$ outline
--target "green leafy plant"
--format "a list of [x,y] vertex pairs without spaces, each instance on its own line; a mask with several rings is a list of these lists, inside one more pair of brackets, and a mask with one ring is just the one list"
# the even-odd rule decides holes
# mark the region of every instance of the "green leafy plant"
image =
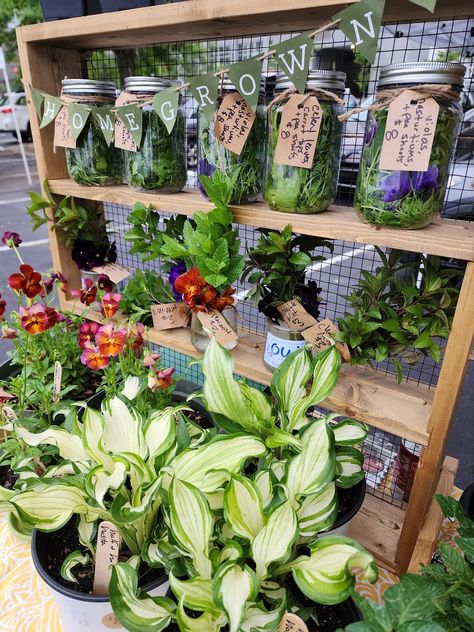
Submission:
[[314,318],[318,318],[321,288],[317,286],[315,281],[306,281],[305,277],[306,269],[315,262],[325,260],[325,256],[312,254],[315,249],[324,247],[333,252],[333,243],[316,237],[292,234],[292,228],[289,223],[281,232],[261,229],[259,239],[255,247],[248,250],[242,277],[243,281],[248,280],[252,285],[245,298],[255,302],[259,310],[275,322],[279,322],[280,318],[277,306],[290,300],[297,298],[303,306]]
[[120,302],[120,307],[123,313],[130,316],[134,320],[138,320],[147,326],[152,323],[151,310],[151,305],[156,304],[172,303],[176,300],[170,289],[170,285],[160,275],[148,270],[144,271],[136,270],[133,277],[129,279],[122,293],[122,298]]
[[[338,319],[339,332],[334,332],[335,339],[350,346],[351,364],[369,364],[391,359],[395,365],[399,382],[403,374],[401,360],[409,364],[416,364],[420,356],[430,356],[438,363],[442,357],[438,339],[448,337],[457,302],[459,292],[453,279],[458,273],[443,266],[440,258],[421,255],[419,261],[404,263],[400,261],[401,252],[392,250],[388,257],[377,247],[376,251],[383,262],[374,273],[362,270],[356,289],[346,298],[354,311]],[[417,281],[419,273],[422,281]]]
[[419,575],[410,574],[402,575],[399,583],[387,589],[384,594],[384,605],[378,605],[356,594],[352,595],[363,616],[363,622],[352,624],[345,628],[347,632],[403,632],[407,630],[415,632],[471,632],[474,628],[474,523],[465,515],[460,503],[450,497],[436,496],[437,501],[446,517],[454,518],[459,522],[458,535],[455,539],[456,549],[445,543],[440,544],[441,564],[433,564],[422,567]]

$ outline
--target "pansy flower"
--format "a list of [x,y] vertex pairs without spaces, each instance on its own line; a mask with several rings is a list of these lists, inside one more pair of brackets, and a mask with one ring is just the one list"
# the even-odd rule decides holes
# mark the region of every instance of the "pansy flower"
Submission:
[[22,264],[20,267],[20,273],[11,274],[8,280],[8,283],[10,287],[18,292],[22,291],[28,298],[33,298],[42,292],[42,278],[40,273],[35,271],[29,264]]
[[144,341],[143,334],[145,330],[145,327],[142,323],[139,322],[129,325],[127,332],[127,336],[128,342],[131,346],[132,350],[137,351],[141,350],[142,345],[143,347]]
[[416,172],[411,172],[411,178],[412,186],[416,191],[420,191],[434,189],[438,189],[438,167],[435,165],[431,165],[426,171]]
[[167,368],[167,369],[155,371],[149,374],[148,379],[148,386],[152,392],[165,389],[171,386],[173,382],[173,375],[175,372],[175,368]]
[[114,329],[112,324],[108,324],[100,327],[95,337],[95,341],[101,354],[108,357],[114,357],[119,355],[123,350],[126,340],[126,331],[123,329]]
[[98,288],[102,291],[109,293],[113,291],[114,287],[114,284],[108,276],[108,275],[104,274],[100,274],[98,278],[96,283]]
[[48,277],[43,280],[43,285],[40,294],[40,296],[44,297],[48,295],[52,292],[55,280],[53,277],[53,275],[49,275]]
[[378,124],[376,119],[372,117],[369,124],[366,128],[364,139],[364,144],[367,145],[371,145],[377,132],[378,128]]
[[10,248],[18,247],[22,242],[22,241],[18,233],[9,231],[5,231],[2,237],[2,241],[4,244]]
[[143,366],[149,368],[153,367],[160,358],[160,354],[149,353],[144,356],[143,361]]
[[88,342],[94,343],[93,342],[100,327],[98,323],[90,321],[82,323],[79,328],[78,341],[79,345],[83,350]]
[[75,298],[79,298],[80,302],[88,306],[89,306],[96,300],[97,294],[97,287],[90,278],[83,278],[83,286],[82,290],[76,289],[71,290],[71,295]]
[[399,171],[395,171],[381,179],[380,185],[383,193],[383,202],[390,202],[399,200],[405,197],[410,191],[412,187],[408,172]]
[[178,277],[175,282],[175,288],[183,297],[184,302],[194,311],[207,311],[207,306],[217,295],[217,290],[211,285],[207,283],[201,275],[197,267],[194,267]]
[[51,276],[54,280],[59,282],[59,287],[62,292],[66,293],[68,290],[68,282],[67,280],[61,272],[56,272],[51,275]]
[[[216,167],[205,158],[198,160],[197,168],[197,172],[198,176],[202,175],[211,177],[214,174]],[[197,187],[200,192],[204,197],[208,198],[207,194],[201,182],[199,176],[198,178]]]
[[175,282],[178,277],[186,272],[186,266],[184,262],[180,261],[172,266],[169,272],[168,276],[168,280],[170,284],[172,292],[177,302],[182,301],[182,297],[180,293],[175,289]]
[[6,310],[6,301],[3,299],[1,299],[1,291],[0,294],[0,319],[3,318],[4,314]]
[[60,322],[66,318],[61,314],[61,315],[54,309],[48,306],[45,306],[45,311],[48,318],[49,326],[50,327],[54,326],[56,323]]
[[90,369],[95,370],[100,370],[106,367],[110,363],[110,358],[102,353],[99,348],[99,347],[88,341],[85,345],[83,352],[81,356],[81,360],[82,364],[87,365]]
[[20,307],[21,323],[22,328],[28,333],[32,335],[36,335],[44,332],[50,328],[50,322],[45,307],[41,304],[37,303],[28,308]]
[[17,331],[14,329],[7,326],[2,327],[2,339],[7,339],[12,340],[16,338],[17,338]]
[[102,297],[101,302],[101,313],[103,317],[109,318],[113,317],[117,312],[119,307],[119,303],[122,297],[121,294],[117,294],[108,292]]
[[228,287],[223,293],[219,295],[212,299],[208,305],[209,308],[215,309],[221,312],[228,306],[232,305],[234,303],[234,299],[232,296],[235,292],[235,288]]

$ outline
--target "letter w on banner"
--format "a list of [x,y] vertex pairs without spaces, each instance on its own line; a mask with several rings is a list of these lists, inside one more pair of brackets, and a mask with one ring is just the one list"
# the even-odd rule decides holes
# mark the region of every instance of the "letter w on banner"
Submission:
[[361,0],[341,12],[333,16],[333,20],[340,20],[338,27],[350,40],[357,48],[358,52],[370,63],[374,62],[377,49],[378,39],[382,18],[385,2],[385,0]]
[[273,47],[276,51],[275,56],[280,68],[293,83],[297,91],[303,94],[305,92],[310,60],[314,45],[314,40],[304,33],[296,37],[285,41]]

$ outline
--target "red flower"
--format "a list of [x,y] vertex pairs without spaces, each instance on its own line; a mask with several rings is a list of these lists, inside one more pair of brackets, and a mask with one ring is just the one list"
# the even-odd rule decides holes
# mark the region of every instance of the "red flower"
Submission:
[[0,319],[4,317],[3,316],[6,310],[6,301],[2,299],[1,298],[1,292],[0,295]]
[[217,296],[210,302],[208,306],[221,312],[224,308],[233,304],[235,299],[231,296],[235,293],[235,288],[228,287],[221,295]]
[[80,302],[88,306],[89,306],[96,300],[97,292],[97,286],[93,283],[91,279],[85,278],[83,281],[83,290],[75,289],[71,290],[71,295],[76,298],[79,298]]
[[145,330],[145,326],[141,323],[138,322],[128,326],[127,337],[128,341],[131,346],[132,350],[136,351],[140,350],[144,343],[143,334]]
[[34,335],[42,333],[50,328],[50,322],[45,307],[40,304],[35,304],[28,308],[20,307],[21,323],[22,328],[29,334]]
[[148,379],[148,386],[152,392],[170,387],[173,382],[173,375],[175,372],[175,368],[167,368],[167,369],[155,371],[149,374]]
[[95,340],[95,336],[100,328],[99,324],[95,322],[85,322],[80,325],[79,330],[78,341],[80,348],[84,349],[87,343],[91,343]]
[[145,355],[143,359],[143,366],[149,368],[154,367],[157,361],[160,357],[160,355],[158,354],[148,353],[150,354]]
[[101,312],[102,316],[109,318],[113,317],[117,312],[119,307],[119,303],[122,297],[121,294],[107,293],[102,297],[101,304]]
[[5,231],[3,235],[2,240],[3,243],[10,248],[17,247],[22,243],[22,241],[18,233],[9,231]]
[[41,292],[42,288],[41,282],[42,280],[41,274],[37,272],[28,264],[22,264],[20,267],[20,273],[11,274],[8,280],[8,283],[11,288],[17,291],[23,291],[28,298],[33,298]]
[[44,297],[48,295],[52,292],[54,283],[54,279],[52,275],[49,276],[49,277],[43,280],[43,286],[40,293],[41,296]]
[[95,337],[95,341],[101,354],[108,357],[114,357],[120,354],[125,346],[126,338],[126,331],[122,329],[118,329],[114,330],[112,324],[108,324],[100,327]]
[[16,338],[17,336],[17,331],[14,329],[7,326],[2,327],[2,339],[8,339],[12,340]]
[[109,357],[101,353],[98,347],[90,342],[86,342],[83,352],[81,356],[81,360],[82,364],[87,365],[90,369],[95,370],[99,370],[104,368],[108,365],[110,361]]
[[211,285],[207,283],[201,275],[197,267],[194,267],[176,278],[174,286],[177,292],[181,294],[185,303],[194,311],[207,311],[207,306],[217,295],[217,290]]
[[55,280],[59,281],[59,287],[62,292],[66,293],[68,290],[68,282],[67,280],[61,272],[57,272],[52,274],[51,277]]
[[100,274],[97,280],[97,287],[102,291],[110,293],[113,289],[114,288],[114,284],[108,276],[108,275],[104,274]]
[[65,319],[65,317],[61,315],[54,309],[48,306],[45,306],[46,316],[47,314],[49,325],[49,327],[53,327],[56,323],[61,321]]

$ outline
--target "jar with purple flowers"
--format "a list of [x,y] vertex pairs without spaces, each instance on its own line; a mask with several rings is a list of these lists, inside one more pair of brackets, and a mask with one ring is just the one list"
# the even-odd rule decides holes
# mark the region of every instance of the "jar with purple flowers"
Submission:
[[[429,62],[395,64],[382,68],[378,84],[378,93],[375,107],[369,111],[356,189],[354,205],[359,216],[363,221],[372,225],[405,229],[419,229],[429,224],[440,212],[448,178],[448,169],[462,112],[459,96],[463,86],[465,67],[458,63]],[[423,171],[408,171],[384,169],[379,167],[383,142],[391,131],[386,129],[390,102],[398,92],[405,89],[418,90],[421,97],[429,96],[435,99],[439,107],[428,167]]]

